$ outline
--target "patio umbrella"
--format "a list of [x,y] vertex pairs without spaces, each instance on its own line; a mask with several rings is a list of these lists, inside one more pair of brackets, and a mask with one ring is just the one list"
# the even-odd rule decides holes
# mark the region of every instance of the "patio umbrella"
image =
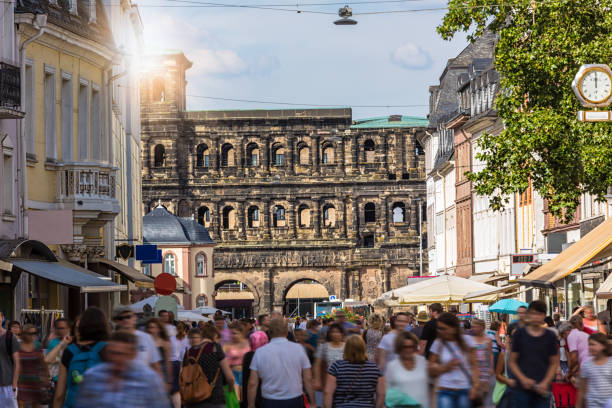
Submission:
[[517,309],[522,306],[528,307],[528,304],[515,299],[502,299],[495,303],[489,307],[489,312],[493,312],[507,314],[516,314]]
[[184,310],[179,310],[178,313],[178,320],[181,321],[196,321],[194,322],[205,321],[203,322],[211,321],[211,319],[202,315],[196,311]]

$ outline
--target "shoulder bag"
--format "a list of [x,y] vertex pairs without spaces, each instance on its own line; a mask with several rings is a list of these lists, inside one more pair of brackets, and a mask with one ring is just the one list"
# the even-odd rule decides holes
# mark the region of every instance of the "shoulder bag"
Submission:
[[[460,361],[459,367],[462,372],[467,379],[471,387],[473,386],[473,382],[472,377],[468,370],[467,370],[450,345],[442,340],[443,345],[451,354],[454,358]],[[471,400],[473,407],[479,407],[483,405],[483,399],[481,395],[478,395],[477,397]]]

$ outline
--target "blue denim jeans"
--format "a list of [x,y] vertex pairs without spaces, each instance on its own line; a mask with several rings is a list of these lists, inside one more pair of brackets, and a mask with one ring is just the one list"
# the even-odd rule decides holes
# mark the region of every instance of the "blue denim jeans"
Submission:
[[469,398],[469,389],[462,390],[438,390],[438,400],[437,408],[471,408],[471,402]]
[[511,397],[513,402],[514,407],[544,408],[550,408],[550,396],[545,397],[533,392],[517,388],[512,389]]

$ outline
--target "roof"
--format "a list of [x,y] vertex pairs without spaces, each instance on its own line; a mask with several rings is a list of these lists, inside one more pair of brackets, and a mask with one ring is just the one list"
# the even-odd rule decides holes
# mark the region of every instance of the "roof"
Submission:
[[[425,117],[421,117],[398,115],[397,117],[393,116],[386,116],[363,119],[354,121],[351,127],[353,129],[384,128],[404,128],[423,127],[427,127],[429,122]],[[397,118],[401,120],[391,120]]]
[[564,278],[587,263],[607,258],[612,255],[612,218],[609,218],[599,225],[579,240],[563,251],[551,260],[536,269],[519,280],[520,284],[549,287],[554,286],[554,283]]
[[143,217],[143,242],[147,244],[185,244],[189,245],[198,244],[214,244],[207,229],[198,223],[194,219],[175,216],[169,212],[162,206],[158,206]]

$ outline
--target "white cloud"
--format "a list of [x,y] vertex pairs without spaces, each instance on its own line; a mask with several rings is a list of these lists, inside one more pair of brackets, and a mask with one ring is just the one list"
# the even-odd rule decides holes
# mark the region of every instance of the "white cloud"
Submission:
[[433,61],[428,52],[419,46],[412,43],[404,43],[393,51],[390,56],[391,62],[400,67],[407,69],[415,69],[417,70],[430,68],[433,62]]

